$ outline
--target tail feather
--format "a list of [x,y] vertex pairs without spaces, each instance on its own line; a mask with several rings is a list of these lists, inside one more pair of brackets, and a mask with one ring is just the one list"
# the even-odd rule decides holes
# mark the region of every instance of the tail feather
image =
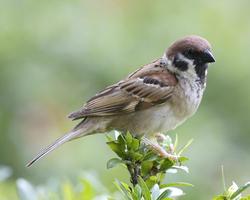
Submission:
[[95,129],[91,120],[85,119],[84,118],[81,122],[76,125],[72,131],[66,134],[59,138],[51,144],[40,151],[37,156],[32,159],[26,166],[29,167],[49,153],[65,143],[74,139],[85,136],[91,134],[92,134]]
[[60,146],[66,142],[71,140],[75,138],[75,137],[79,137],[80,134],[82,134],[82,130],[80,129],[75,131],[70,132],[59,138],[50,145],[40,151],[37,156],[32,159],[26,166],[29,167],[37,161],[44,157],[46,155]]
[[[100,126],[99,119],[87,118],[84,119],[74,127],[72,131],[66,134],[59,138],[50,145],[40,151],[37,156],[32,159],[26,166],[29,167],[49,153],[65,143],[72,140],[88,135],[97,133],[98,129]],[[103,123],[104,127],[106,122]]]

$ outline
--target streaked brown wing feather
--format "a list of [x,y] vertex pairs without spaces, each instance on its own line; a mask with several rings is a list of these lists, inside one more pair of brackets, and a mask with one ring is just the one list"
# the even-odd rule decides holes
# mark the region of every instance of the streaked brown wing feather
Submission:
[[114,85],[110,86],[93,97],[88,101],[81,110],[71,113],[69,117],[75,119],[77,119],[89,116],[108,116],[124,114],[134,112],[139,110],[146,109],[155,105],[165,102],[171,95],[175,85],[176,85],[177,81],[174,75],[170,73],[167,69],[162,67],[156,62],[148,65],[135,72],[126,79]]

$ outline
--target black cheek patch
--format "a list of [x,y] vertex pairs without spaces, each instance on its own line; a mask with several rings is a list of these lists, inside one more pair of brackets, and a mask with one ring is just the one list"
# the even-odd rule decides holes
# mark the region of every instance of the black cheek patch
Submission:
[[188,63],[185,61],[181,60],[177,58],[175,58],[173,63],[174,67],[175,67],[182,71],[186,71],[188,68]]

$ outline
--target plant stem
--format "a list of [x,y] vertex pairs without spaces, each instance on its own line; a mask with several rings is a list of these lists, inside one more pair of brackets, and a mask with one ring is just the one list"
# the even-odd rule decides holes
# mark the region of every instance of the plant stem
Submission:
[[138,182],[138,178],[141,174],[141,172],[140,168],[141,168],[139,163],[133,163],[131,164],[127,164],[127,167],[130,174],[131,179],[130,180],[134,187]]

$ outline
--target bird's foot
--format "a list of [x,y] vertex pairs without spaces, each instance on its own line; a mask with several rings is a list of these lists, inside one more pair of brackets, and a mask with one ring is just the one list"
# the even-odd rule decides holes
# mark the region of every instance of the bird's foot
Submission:
[[[161,146],[157,143],[152,141],[147,138],[143,138],[142,140],[145,145],[149,147],[149,148],[160,156],[164,158],[167,158],[171,160],[178,161],[178,159],[179,157],[173,153],[172,149],[170,153],[168,152]],[[164,135],[160,134],[160,137],[167,137]],[[157,136],[157,140],[160,144],[160,142]]]

